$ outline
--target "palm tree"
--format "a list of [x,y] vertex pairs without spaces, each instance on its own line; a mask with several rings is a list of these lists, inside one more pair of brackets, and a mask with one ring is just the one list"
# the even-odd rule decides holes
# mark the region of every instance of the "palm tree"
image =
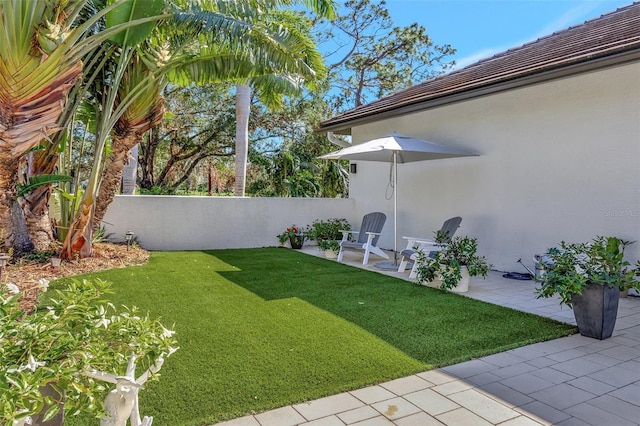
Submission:
[[[322,60],[312,36],[310,22],[300,14],[284,10],[267,14],[263,19],[266,26],[284,27],[297,38],[296,51],[289,52],[292,56],[298,58],[301,66],[295,69],[279,68],[276,63],[273,73],[258,76],[248,81],[244,81],[236,86],[236,178],[234,190],[236,196],[244,196],[246,185],[246,170],[248,150],[248,140],[251,93],[252,85],[259,91],[261,101],[271,107],[277,107],[281,105],[283,95],[300,93],[304,86],[313,87],[315,82],[323,79],[327,73]],[[318,1],[313,4],[314,10],[319,13],[323,11],[325,17],[333,17],[333,3]]]
[[[131,63],[126,62],[134,58],[134,49],[125,45],[120,53],[119,59],[102,104],[99,110],[96,154],[91,178],[77,212],[76,218],[68,232],[63,246],[62,257],[67,258],[78,252],[83,256],[91,255],[91,235],[94,227],[98,222],[94,209],[96,203],[100,206],[99,217],[103,214],[112,199],[121,178],[125,153],[142,134],[156,123],[160,115],[161,90],[166,83],[165,78],[178,84],[188,82],[200,83],[273,74],[275,69],[300,71],[300,75],[308,74],[311,68],[297,52],[305,51],[308,57],[316,59],[321,57],[317,51],[309,53],[310,45],[299,38],[297,33],[283,26],[264,27],[256,17],[261,15],[254,10],[241,7],[235,2],[211,2],[212,10],[192,8],[175,15],[176,22],[186,24],[168,33],[179,40],[180,49],[176,51],[166,51],[168,40],[160,37],[166,33],[159,32],[146,46],[157,49],[161,54],[155,63],[149,60],[149,55],[138,53],[138,60]],[[98,204],[96,194],[99,187],[98,171],[101,166],[101,153],[111,129],[115,129],[112,148],[115,147],[103,176],[104,189],[97,197],[102,198]],[[289,1],[247,0],[250,5],[271,6],[290,3]],[[332,5],[329,1],[307,1],[322,10],[327,4]],[[203,29],[208,30],[211,37],[207,40],[203,35]],[[145,44],[136,46],[139,53]],[[223,15],[220,10],[231,14]]]
[[161,94],[165,86],[164,79],[156,77],[140,56],[144,52],[136,52],[130,63],[119,88],[119,98],[125,99],[131,91],[141,88],[140,94],[133,99],[122,115],[116,121],[111,139],[111,152],[107,159],[102,175],[93,218],[93,230],[96,230],[113,198],[120,187],[124,167],[129,160],[129,152],[135,145],[139,143],[145,133],[153,127],[159,125],[163,118],[164,114],[163,98]]
[[32,245],[27,233],[19,231],[25,229],[24,218],[16,200],[19,165],[25,154],[44,139],[59,131],[58,121],[66,106],[69,92],[79,79],[83,69],[82,57],[108,38],[129,27],[142,22],[149,22],[159,18],[147,18],[87,35],[89,30],[108,13],[136,2],[132,0],[121,0],[101,10],[82,23],[79,15],[89,0],[54,0],[45,2],[37,0],[0,0],[0,227],[7,235],[6,243],[19,251],[31,249]]

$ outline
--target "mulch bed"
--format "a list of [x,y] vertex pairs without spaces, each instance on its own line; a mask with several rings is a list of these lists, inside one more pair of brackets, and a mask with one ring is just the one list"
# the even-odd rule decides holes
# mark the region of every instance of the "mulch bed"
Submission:
[[43,263],[19,261],[14,264],[8,264],[2,272],[2,283],[12,283],[18,286],[24,294],[20,300],[23,307],[28,310],[32,308],[39,293],[39,281],[43,279],[50,281],[60,278],[104,270],[145,264],[148,260],[149,254],[146,250],[136,245],[130,246],[128,250],[126,244],[103,243],[93,243],[93,257],[69,261],[63,261],[60,266],[53,268],[50,263]]

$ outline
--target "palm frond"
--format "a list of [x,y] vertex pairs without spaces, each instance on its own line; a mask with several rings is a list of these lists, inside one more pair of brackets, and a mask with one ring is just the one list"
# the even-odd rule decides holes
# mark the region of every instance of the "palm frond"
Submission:
[[44,174],[30,177],[26,185],[22,185],[18,184],[17,196],[21,197],[39,187],[56,183],[67,182],[71,182],[72,177],[67,175],[53,174]]

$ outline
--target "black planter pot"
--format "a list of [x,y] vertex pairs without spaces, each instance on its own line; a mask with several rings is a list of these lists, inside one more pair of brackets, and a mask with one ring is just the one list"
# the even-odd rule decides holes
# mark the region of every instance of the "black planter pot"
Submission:
[[304,236],[292,236],[294,237],[290,237],[290,244],[292,249],[301,249],[303,245],[304,240]]
[[581,335],[602,340],[611,337],[616,322],[620,292],[618,288],[600,284],[588,283],[581,295],[572,295],[572,302],[574,314],[579,331]]
[[40,388],[41,395],[45,397],[51,397],[55,401],[59,401],[58,405],[60,405],[60,410],[56,416],[45,422],[44,417],[46,413],[51,406],[46,404],[42,411],[32,417],[32,426],[64,426],[64,402],[65,396],[56,391],[51,385],[47,385],[44,387]]

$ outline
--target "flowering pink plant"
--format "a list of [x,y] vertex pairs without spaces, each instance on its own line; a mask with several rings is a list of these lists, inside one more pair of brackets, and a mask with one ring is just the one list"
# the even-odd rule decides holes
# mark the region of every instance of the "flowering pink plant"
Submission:
[[287,228],[283,233],[276,235],[280,243],[283,244],[291,238],[298,237],[305,237],[305,230],[302,228],[295,225],[291,225],[293,226]]

